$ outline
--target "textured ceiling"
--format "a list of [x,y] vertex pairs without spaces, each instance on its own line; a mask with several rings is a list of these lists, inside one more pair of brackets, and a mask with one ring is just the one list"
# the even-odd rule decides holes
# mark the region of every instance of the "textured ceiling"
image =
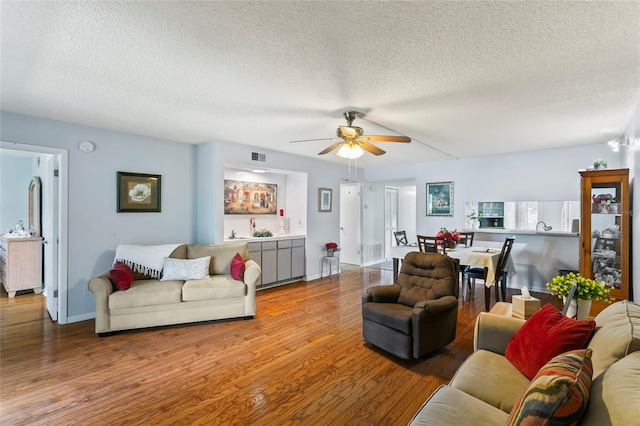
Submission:
[[[388,154],[378,158],[366,153],[357,165],[367,167],[606,142],[622,135],[640,98],[640,2],[212,2],[32,2],[2,0],[1,5],[1,110],[191,143],[213,140],[236,142],[313,157],[330,142],[288,143],[298,139],[333,137],[337,126],[345,123],[341,113],[349,107],[363,112],[373,121],[418,140],[408,144],[378,143]],[[356,120],[366,134],[392,134],[387,130],[363,120]],[[346,161],[329,154],[320,158],[332,161]]]

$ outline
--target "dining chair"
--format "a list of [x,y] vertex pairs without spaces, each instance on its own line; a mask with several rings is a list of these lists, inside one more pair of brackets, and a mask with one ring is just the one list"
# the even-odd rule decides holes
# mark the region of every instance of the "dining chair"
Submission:
[[461,232],[459,233],[460,237],[458,243],[459,244],[463,244],[467,247],[471,247],[473,244],[474,236],[475,232]]
[[396,242],[398,246],[404,245],[408,245],[408,239],[407,241],[406,231],[394,231],[394,236],[396,240]]
[[[504,243],[497,263],[495,277],[495,294],[496,302],[498,302],[500,297],[499,293],[501,293],[503,301],[506,301],[507,272],[506,267],[515,238],[516,237],[507,237]],[[468,291],[472,292],[475,287],[475,279],[483,279],[485,286],[485,307],[488,312],[490,308],[490,287],[486,287],[488,268],[468,267],[464,273],[463,286],[466,281],[468,287]]]
[[435,253],[439,253],[438,249],[442,242],[442,240],[435,237],[429,236],[417,235],[418,245],[420,252]]

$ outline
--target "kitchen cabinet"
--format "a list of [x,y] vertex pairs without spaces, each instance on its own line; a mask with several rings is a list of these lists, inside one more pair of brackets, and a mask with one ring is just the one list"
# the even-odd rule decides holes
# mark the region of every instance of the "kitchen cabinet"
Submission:
[[33,237],[29,238],[0,238],[0,274],[3,285],[10,298],[14,297],[17,291],[31,289],[37,294],[41,293],[42,279],[42,237]]
[[[581,204],[580,243],[580,275],[605,283],[611,290],[611,295],[617,300],[630,299],[629,282],[630,270],[629,266],[630,242],[631,238],[630,231],[629,169],[605,169],[603,170],[581,171]],[[608,303],[593,300],[590,315],[595,316],[606,307]]]
[[305,256],[304,254],[305,238],[298,238],[296,239],[288,239],[272,240],[259,242],[255,241],[249,242],[249,252],[250,258],[258,263],[261,267],[262,271],[261,278],[257,285],[257,289],[269,287],[301,278],[305,275]]

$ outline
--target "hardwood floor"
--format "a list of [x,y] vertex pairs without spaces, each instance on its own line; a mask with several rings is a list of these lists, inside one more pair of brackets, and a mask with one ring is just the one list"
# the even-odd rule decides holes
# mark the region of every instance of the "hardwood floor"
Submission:
[[[432,357],[414,361],[401,360],[363,341],[361,334],[361,295],[366,287],[392,282],[391,271],[361,267],[332,277],[259,291],[257,298],[257,316],[254,320],[211,323],[130,331],[103,338],[95,336],[93,320],[61,326],[49,320],[42,296],[29,294],[9,299],[3,291],[0,306],[0,424],[5,425],[63,424],[68,425],[135,425],[139,424],[178,425],[405,425],[435,389],[449,380],[471,351],[475,317],[484,307],[483,293],[479,284],[474,300],[460,303],[457,339],[443,351]],[[559,300],[543,294],[542,303],[549,301],[559,307]]]

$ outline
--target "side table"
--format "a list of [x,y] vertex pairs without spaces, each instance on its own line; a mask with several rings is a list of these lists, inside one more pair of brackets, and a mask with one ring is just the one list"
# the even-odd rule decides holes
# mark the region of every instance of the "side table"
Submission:
[[334,260],[336,261],[336,274],[340,274],[340,261],[339,256],[333,255],[335,256],[324,256],[322,260],[321,271],[321,278],[323,277],[325,261],[326,262],[328,261],[329,276],[331,279]]

